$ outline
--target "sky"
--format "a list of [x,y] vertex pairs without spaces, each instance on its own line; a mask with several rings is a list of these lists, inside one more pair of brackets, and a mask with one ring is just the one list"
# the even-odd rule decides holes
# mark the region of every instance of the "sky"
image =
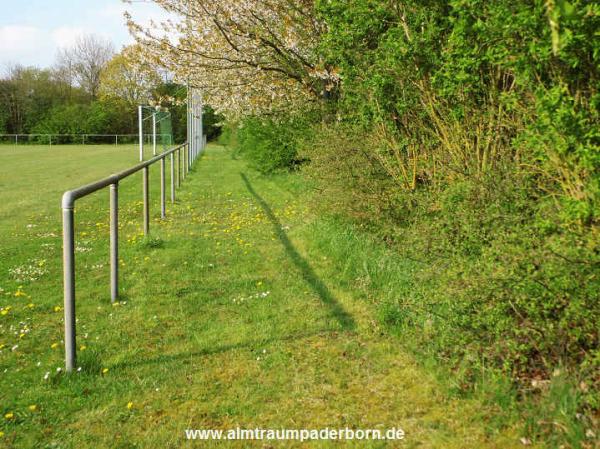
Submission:
[[124,11],[129,11],[137,23],[146,24],[151,20],[159,22],[167,18],[166,13],[152,2],[146,1],[136,1],[128,5],[119,0],[0,0],[0,73],[7,66],[18,64],[27,66],[50,67],[55,60],[58,48],[71,46],[78,36],[85,34],[95,34],[112,41],[117,50],[133,41],[125,24]]

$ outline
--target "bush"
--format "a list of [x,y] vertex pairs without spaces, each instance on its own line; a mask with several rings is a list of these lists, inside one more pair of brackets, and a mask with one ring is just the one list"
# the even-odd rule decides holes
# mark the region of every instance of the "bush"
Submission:
[[[496,166],[493,171],[478,177],[457,176],[443,184],[420,179],[414,189],[403,188],[401,180],[395,181],[369,149],[377,139],[346,124],[316,128],[312,142],[306,142],[301,153],[312,160],[305,170],[314,180],[319,192],[317,205],[322,212],[344,217],[383,240],[395,251],[398,262],[387,256],[389,263],[401,265],[403,260],[416,261],[410,285],[404,280],[398,286],[393,278],[405,279],[407,273],[388,271],[385,288],[371,275],[366,294],[379,304],[382,321],[411,339],[420,349],[468,373],[480,372],[484,368],[497,369],[526,386],[531,379],[550,379],[556,367],[563,366],[587,388],[579,393],[591,408],[599,406],[593,393],[599,386],[595,377],[599,362],[597,322],[600,315],[599,291],[600,241],[597,228],[564,223],[561,206],[554,201],[541,196],[537,190],[538,180],[526,171],[515,171],[511,164]],[[344,271],[351,256],[339,257]]]
[[237,124],[227,126],[223,140],[233,147],[235,152],[245,157],[253,167],[262,173],[271,173],[282,170],[289,170],[296,169],[302,161],[298,159],[297,153],[299,145],[308,129],[309,117],[295,116],[280,120],[276,120],[272,118],[258,117],[247,117]]
[[[301,137],[284,125],[293,118],[270,120],[249,119],[237,131],[238,147],[263,171],[292,166],[299,157],[311,162],[305,166],[319,192],[314,205],[323,211],[351,221],[389,245],[399,260],[416,261],[409,280],[405,280],[404,266],[387,256],[385,263],[398,267],[397,271],[348,255],[339,258],[341,273],[352,271],[367,295],[379,304],[381,319],[424,350],[465,374],[466,389],[478,372],[497,369],[527,392],[532,381],[549,380],[557,366],[569,372],[588,407],[597,409],[600,305],[600,144],[599,43],[600,9],[592,2],[580,0],[530,1],[437,0],[394,2],[375,0],[325,0],[315,2],[321,18],[327,25],[319,46],[324,65],[338,70],[342,82],[330,96],[322,122],[304,121],[313,127]],[[349,260],[356,260],[358,268],[349,267]]]

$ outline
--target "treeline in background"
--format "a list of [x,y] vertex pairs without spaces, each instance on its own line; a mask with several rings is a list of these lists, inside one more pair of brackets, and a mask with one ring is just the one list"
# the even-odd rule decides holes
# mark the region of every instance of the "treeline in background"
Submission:
[[[547,402],[529,418],[535,434],[564,434],[575,448],[589,440],[579,414],[583,410],[598,410],[600,378],[599,326],[600,310],[600,70],[600,4],[589,1],[440,1],[328,0],[315,2],[315,17],[326,25],[316,50],[323,66],[339,72],[339,83],[329,84],[313,108],[245,118],[229,123],[222,138],[264,173],[300,169],[311,176],[319,210],[329,212],[333,237],[314,236],[338,258],[342,275],[380,308],[380,319],[420,353],[432,356],[457,374],[456,389],[467,392],[482,378],[506,379],[494,398],[505,405],[520,395],[544,391]],[[339,225],[351,221],[351,229]]]
[[[137,105],[142,104],[156,106],[171,113],[172,128],[163,132],[173,133],[173,142],[183,142],[186,138],[186,87],[172,81],[168,73],[148,64],[140,64],[136,46],[125,47],[117,53],[110,42],[91,35],[79,38],[73,47],[60,50],[53,68],[24,67],[17,65],[6,67],[3,75],[0,79],[0,134],[97,134],[101,135],[128,134],[138,135]],[[217,119],[211,109],[207,108],[205,116],[205,132],[211,140],[218,135]],[[61,138],[54,141],[65,143],[82,143],[80,138]],[[97,138],[86,142],[111,143],[115,140]],[[31,142],[43,141],[43,138],[32,138]]]

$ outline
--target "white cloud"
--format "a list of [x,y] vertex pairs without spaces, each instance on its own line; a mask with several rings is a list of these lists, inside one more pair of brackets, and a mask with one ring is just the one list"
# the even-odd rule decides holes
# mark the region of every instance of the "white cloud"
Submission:
[[[134,42],[125,25],[124,11],[129,11],[135,22],[148,27],[151,21],[158,24],[169,19],[177,20],[177,16],[168,13],[154,3],[148,2],[137,2],[130,4],[124,4],[119,0],[99,0],[77,1],[69,0],[75,10],[73,14],[62,14],[56,9],[43,12],[36,11],[40,14],[27,16],[27,21],[18,19],[13,23],[4,21],[0,13],[0,67],[5,64],[14,63],[47,67],[53,63],[59,48],[72,46],[78,37],[84,34],[94,34],[112,41],[117,49]],[[159,29],[156,34],[163,34]]]
[[27,53],[35,50],[43,41],[43,32],[36,27],[23,25],[7,25],[0,28],[0,54],[4,55],[11,54],[17,55],[21,53]]
[[69,47],[73,46],[78,38],[86,34],[86,32],[83,28],[77,27],[61,27],[54,29],[51,33],[52,39],[57,48],[62,48]]

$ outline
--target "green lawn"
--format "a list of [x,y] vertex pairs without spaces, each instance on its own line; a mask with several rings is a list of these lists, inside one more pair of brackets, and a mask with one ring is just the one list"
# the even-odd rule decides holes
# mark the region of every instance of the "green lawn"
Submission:
[[136,163],[133,147],[0,147],[0,346],[0,415],[1,445],[8,447],[96,448],[239,447],[338,447],[337,442],[186,442],[184,428],[403,428],[407,434],[403,443],[348,442],[345,447],[468,448],[521,448],[519,428],[507,427],[498,432],[490,422],[494,409],[477,401],[453,397],[401,347],[401,338],[386,335],[376,322],[372,305],[338,279],[339,268],[317,242],[337,231],[309,213],[310,193],[299,175],[259,176],[222,147],[211,146],[181,187],[175,207],[168,205],[166,221],[159,218],[157,167],[152,172],[152,240],[141,239],[141,175],[136,175],[121,184],[121,304],[110,305],[108,277],[108,190],[78,201],[76,212],[78,346],[81,371],[69,376],[56,371],[63,366],[60,196],[63,191]]

